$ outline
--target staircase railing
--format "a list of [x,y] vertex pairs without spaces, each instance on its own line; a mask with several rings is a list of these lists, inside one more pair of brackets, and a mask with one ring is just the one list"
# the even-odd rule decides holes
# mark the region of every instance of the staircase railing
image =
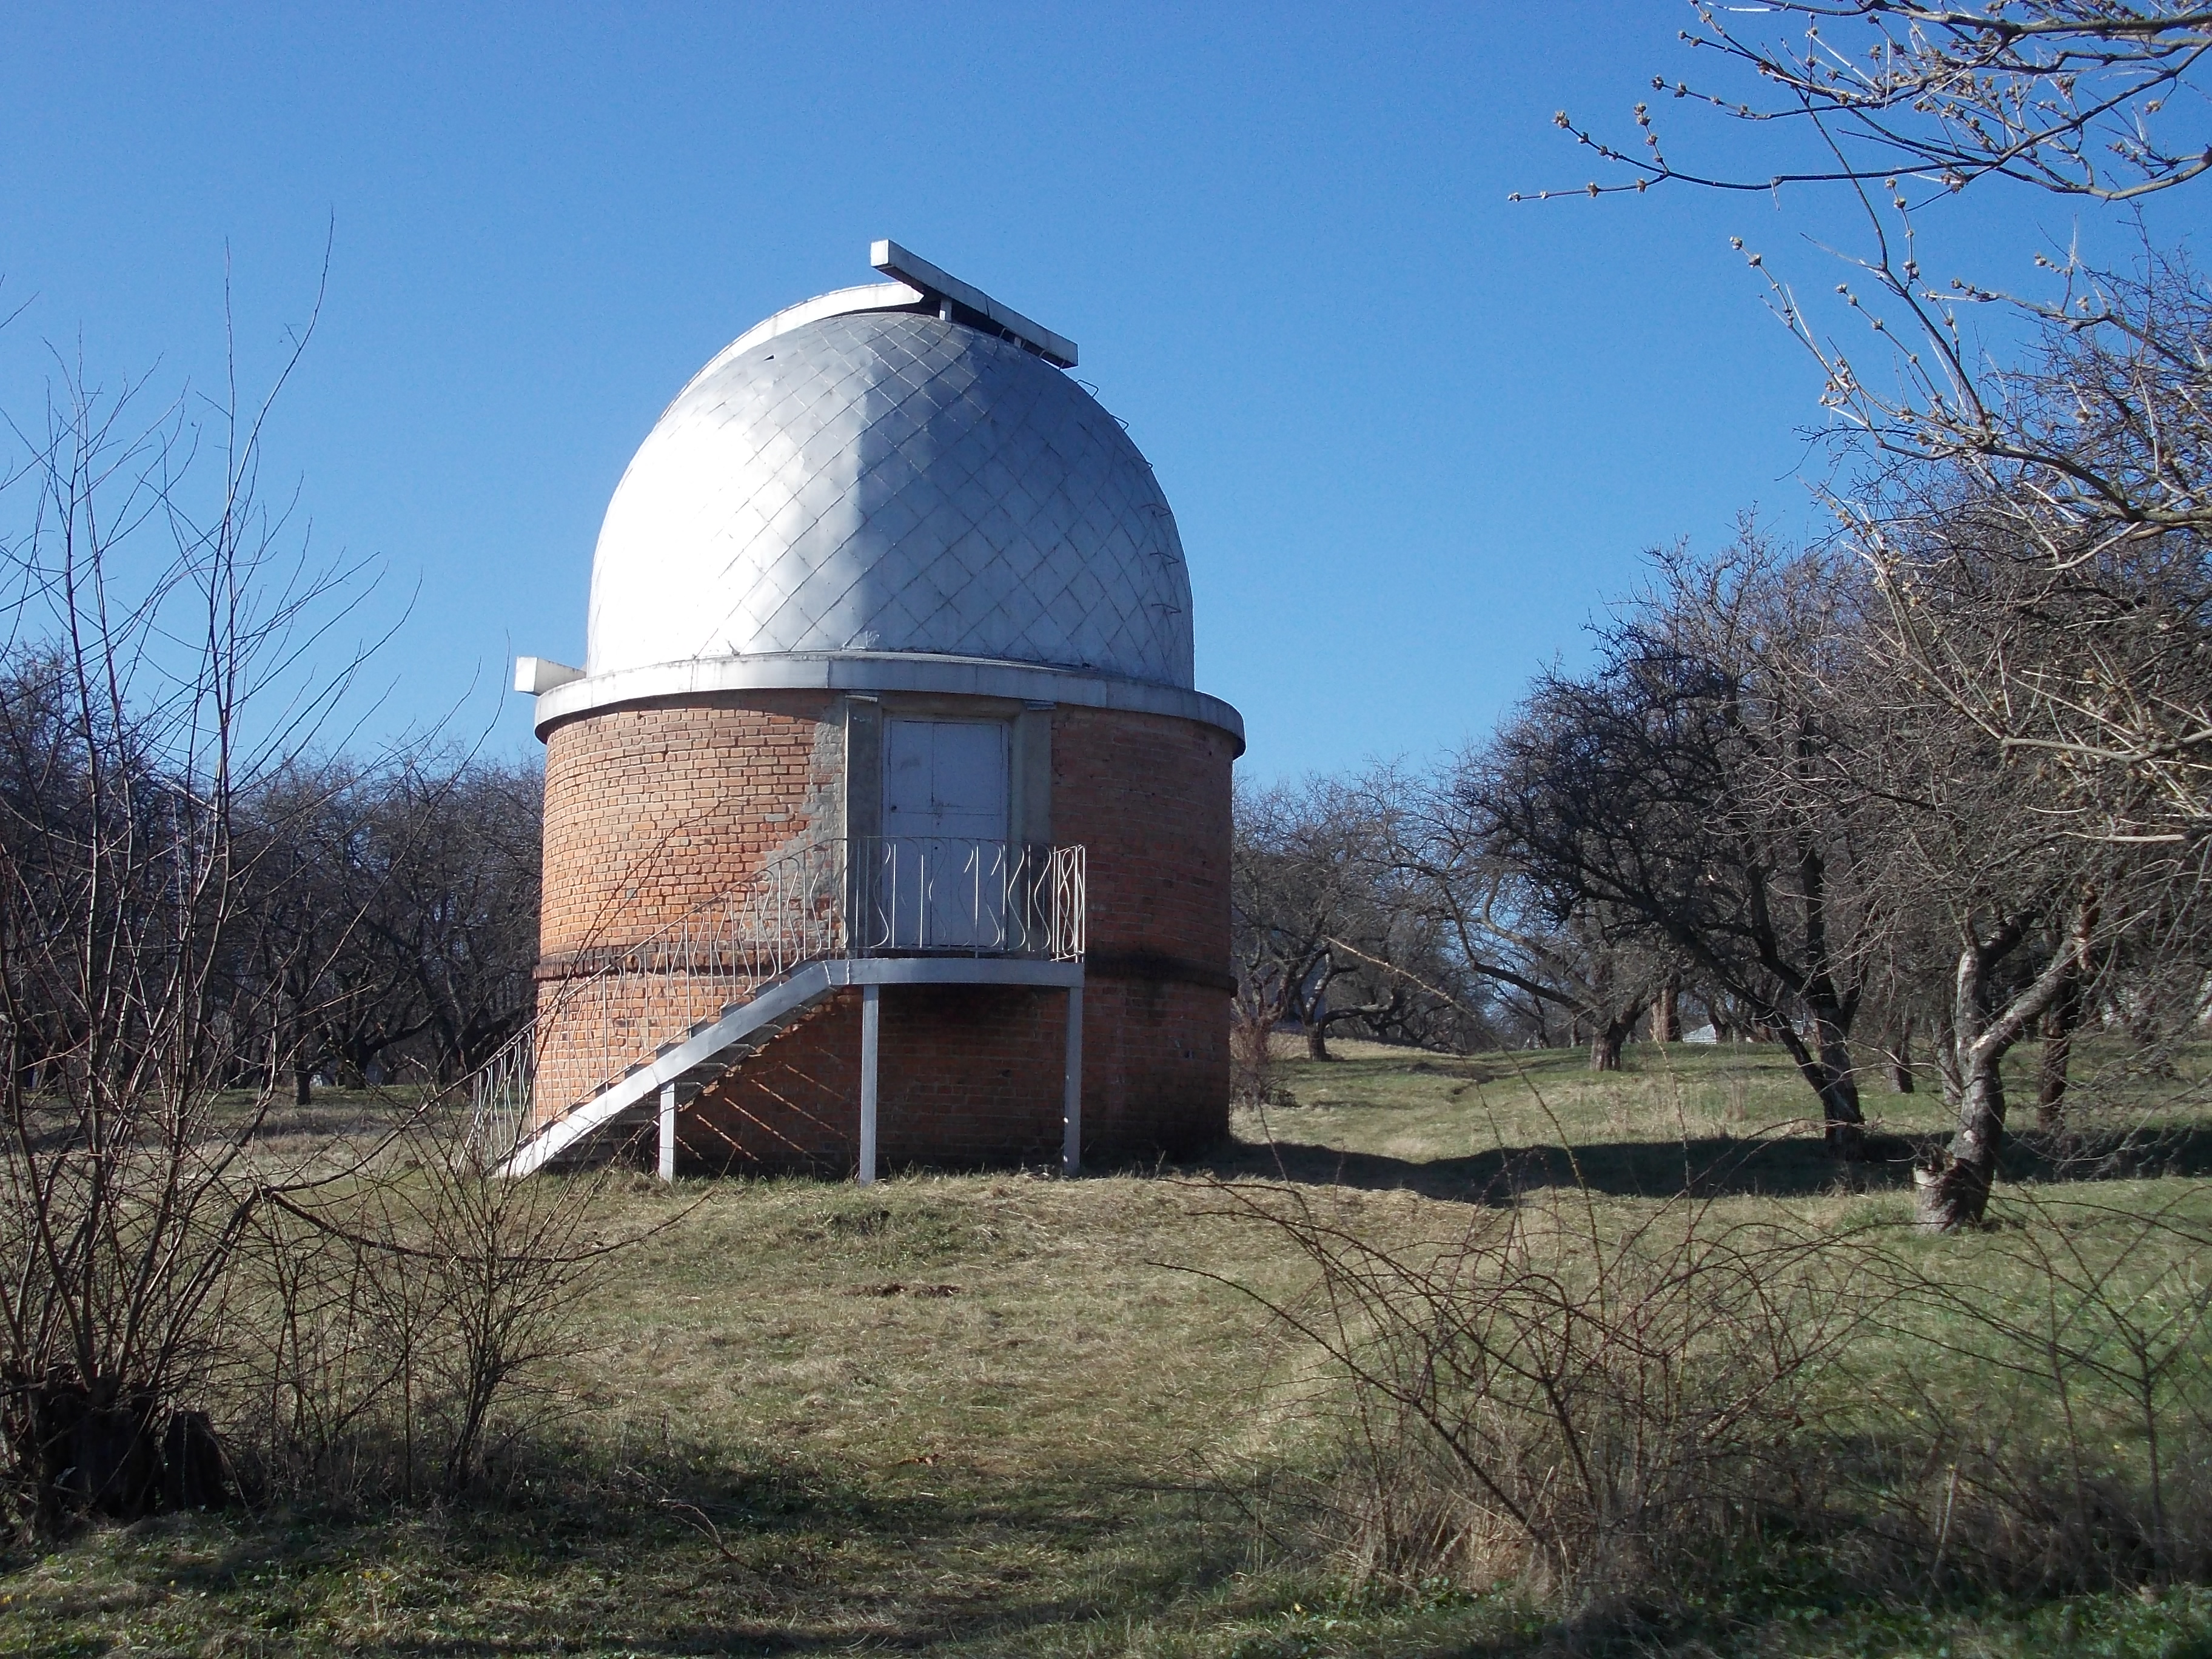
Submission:
[[799,968],[821,960],[904,955],[994,957],[1076,961],[1085,954],[1087,872],[1085,848],[941,837],[854,837],[811,842],[778,855],[735,889],[631,943],[586,948],[568,959],[559,977],[542,981],[537,1015],[477,1073],[471,1084],[471,1139],[480,1157],[501,1161],[531,1131],[592,1098],[636,1065]]

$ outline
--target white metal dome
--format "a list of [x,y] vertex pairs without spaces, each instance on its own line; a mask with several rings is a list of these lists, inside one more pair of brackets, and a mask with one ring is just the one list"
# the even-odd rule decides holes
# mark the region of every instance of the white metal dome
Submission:
[[1166,687],[1194,685],[1189,582],[1174,518],[1148,465],[1115,418],[1069,376],[991,319],[888,285],[812,301],[757,327],[711,362],[672,402],[636,454],[611,501],[594,554],[586,675],[703,659],[828,653],[913,653],[1068,668]]

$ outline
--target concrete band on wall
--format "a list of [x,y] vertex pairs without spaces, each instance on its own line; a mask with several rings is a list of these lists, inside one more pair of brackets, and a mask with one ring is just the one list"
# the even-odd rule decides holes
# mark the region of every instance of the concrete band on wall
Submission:
[[534,726],[542,740],[554,726],[579,715],[620,707],[721,693],[778,690],[915,694],[982,697],[1155,714],[1190,720],[1227,732],[1238,756],[1245,747],[1243,725],[1238,711],[1221,699],[1187,689],[1044,665],[901,652],[841,652],[691,659],[580,678],[547,690],[538,696]]

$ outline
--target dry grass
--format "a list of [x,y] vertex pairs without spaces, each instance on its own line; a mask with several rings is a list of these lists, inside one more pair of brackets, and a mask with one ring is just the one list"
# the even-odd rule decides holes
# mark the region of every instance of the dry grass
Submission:
[[[1295,1299],[1311,1274],[1280,1238],[1227,1216],[1191,1176],[1338,1185],[1329,1200],[1364,1237],[1411,1241],[1446,1231],[1511,1167],[1522,1182],[1556,1177],[1563,1137],[1624,1219],[1692,1172],[1730,1183],[1717,1201],[1748,1217],[1777,1202],[1814,1220],[1905,1212],[1901,1168],[1841,1177],[1808,1139],[1748,1148],[1745,1131],[1801,1115],[1802,1087],[1770,1049],[1632,1051],[1629,1072],[1594,1078],[1574,1054],[1443,1058],[1346,1042],[1328,1066],[1284,1056],[1275,1075],[1291,1102],[1238,1117],[1239,1140],[1204,1171],[1133,1171],[1066,1183],[1036,1176],[910,1176],[863,1191],[800,1182],[630,1186],[617,1199],[622,1220],[672,1224],[610,1265],[579,1306],[586,1352],[568,1365],[574,1408],[540,1446],[496,1471],[493,1492],[465,1508],[173,1517],[98,1533],[0,1572],[0,1653],[684,1653],[891,1646],[957,1653],[1226,1655],[1536,1651],[1576,1639],[1518,1599],[1442,1583],[1356,1592],[1336,1560],[1301,1549],[1302,1518],[1279,1504],[1328,1451],[1313,1401],[1325,1376],[1237,1285]],[[2179,1651],[2212,1628],[2212,1604],[2194,1590],[2005,1606],[1852,1600],[1814,1573],[1765,1577],[1670,1639],[1683,1651],[2024,1653],[2096,1643],[2112,1653]],[[1933,1127],[1936,1101],[1872,1095],[1894,1124]]]

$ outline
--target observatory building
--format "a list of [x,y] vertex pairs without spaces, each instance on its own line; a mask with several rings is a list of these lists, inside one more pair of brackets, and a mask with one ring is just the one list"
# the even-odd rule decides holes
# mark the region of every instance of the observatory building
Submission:
[[1073,377],[1076,345],[890,242],[871,250],[882,282],[810,299],[754,325],[676,395],[615,490],[596,547],[583,668],[526,658],[517,666],[547,757],[538,1017],[478,1086],[478,1124],[512,1173],[640,1146],[677,1170],[809,1171],[871,1180],[885,1166],[1059,1163],[1187,1153],[1224,1132],[1228,1097],[1230,773],[1243,739],[1237,711],[1194,688],[1190,584],[1174,518],[1151,469],[1117,421]]

